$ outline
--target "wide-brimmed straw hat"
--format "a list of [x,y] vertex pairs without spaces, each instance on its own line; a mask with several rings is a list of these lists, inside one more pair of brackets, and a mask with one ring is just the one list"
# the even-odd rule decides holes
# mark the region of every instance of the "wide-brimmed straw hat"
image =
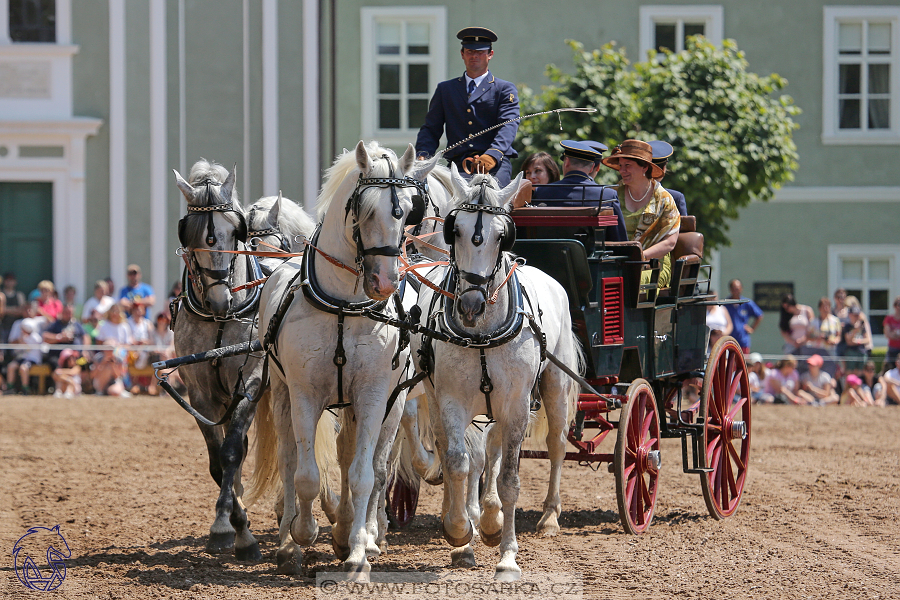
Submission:
[[626,158],[635,160],[647,166],[651,167],[651,177],[656,178],[660,177],[664,174],[662,168],[652,162],[653,154],[652,148],[650,144],[640,140],[630,139],[624,141],[613,149],[611,155],[601,160],[604,165],[619,171],[619,158]]

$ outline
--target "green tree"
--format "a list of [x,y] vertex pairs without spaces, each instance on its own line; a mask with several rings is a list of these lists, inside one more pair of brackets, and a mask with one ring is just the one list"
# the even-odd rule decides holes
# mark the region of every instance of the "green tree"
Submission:
[[[573,50],[575,69],[571,75],[550,64],[545,72],[553,83],[538,93],[526,88],[521,91],[522,114],[569,107],[593,107],[596,113],[565,112],[522,120],[519,132],[524,156],[540,150],[555,152],[561,139],[588,139],[600,141],[612,147],[624,139],[666,140],[676,147],[663,185],[684,192],[690,213],[696,216],[708,248],[731,245],[727,235],[729,221],[738,217],[740,209],[755,200],[768,201],[783,183],[792,179],[798,158],[792,134],[799,127],[792,118],[800,112],[788,95],[776,95],[788,82],[776,74],[763,77],[747,71],[748,63],[733,40],[724,41],[720,50],[700,36],[687,39],[685,52],[650,53],[649,60],[630,65],[624,50],[612,43],[588,52],[576,40],[567,42]],[[610,184],[617,182],[617,172],[602,168],[599,181]]]

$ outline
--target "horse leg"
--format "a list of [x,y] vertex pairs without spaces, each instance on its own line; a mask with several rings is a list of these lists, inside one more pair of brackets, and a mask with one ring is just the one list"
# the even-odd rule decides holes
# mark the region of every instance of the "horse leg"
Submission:
[[299,393],[291,391],[291,413],[293,424],[294,438],[297,449],[297,462],[294,474],[294,485],[298,503],[297,514],[290,525],[291,536],[298,545],[305,547],[312,545],[318,536],[318,525],[312,511],[313,503],[320,493],[320,475],[314,451],[317,425],[321,412],[321,408],[315,408]]
[[293,430],[289,394],[288,389],[282,381],[273,376],[272,381],[272,417],[277,431],[278,451],[278,467],[283,486],[283,492],[278,503],[282,509],[279,521],[279,547],[276,553],[276,574],[298,575],[302,572],[299,548],[291,536],[291,525],[297,513],[294,474],[297,462],[297,447]]
[[482,510],[480,518],[480,538],[485,545],[493,547],[500,543],[502,530],[504,521],[501,501],[498,493],[497,480],[501,465],[501,451],[502,435],[499,427],[493,425],[486,433],[485,451],[486,455],[486,464],[484,490],[482,500]]
[[341,473],[341,492],[337,512],[337,518],[332,528],[332,546],[336,557],[341,561],[346,560],[350,554],[349,539],[352,522],[352,508],[349,490],[349,472],[351,463],[353,459],[353,450],[357,424],[351,408],[346,408],[342,414],[342,425],[337,437],[337,443],[338,461]]
[[[470,522],[474,524],[479,521],[480,511],[479,482],[485,467],[485,438],[484,433],[474,426],[470,425],[466,428],[465,439],[466,446],[470,459],[470,468],[467,483],[466,508]],[[451,562],[452,566],[463,568],[473,568],[477,566],[474,550],[475,538],[467,544],[459,548],[451,549]]]
[[[382,410],[359,411],[356,415],[357,419],[355,453],[349,471],[349,483],[353,515],[352,525],[349,538],[350,554],[345,561],[345,568],[350,574],[351,579],[367,582],[371,567],[366,558],[366,551],[368,536],[366,525],[367,510],[375,484],[375,476],[373,464],[376,445],[384,414]],[[374,391],[367,396],[379,397],[378,391]]]
[[467,513],[465,500],[467,479],[470,471],[470,458],[465,446],[464,431],[467,424],[459,416],[459,402],[441,403],[441,423],[436,432],[436,442],[446,449],[442,457],[442,465],[444,472],[445,499],[448,503],[443,519],[443,531],[445,539],[454,547],[460,547],[469,544],[474,534],[474,529]]
[[508,413],[502,427],[502,456],[497,487],[502,506],[503,523],[500,547],[501,558],[496,567],[495,580],[506,582],[519,580],[521,576],[521,569],[516,563],[518,548],[515,531],[515,510],[518,497],[520,484],[518,472],[520,451],[527,424],[527,406],[523,406],[522,415],[514,415],[515,408]]
[[217,505],[217,522],[222,514],[228,515],[231,524],[236,532],[234,544],[236,559],[244,561],[258,561],[262,559],[258,543],[250,531],[248,518],[240,498],[243,490],[240,478],[241,466],[246,453],[246,434],[256,410],[256,404],[246,398],[239,402],[232,417],[221,452],[221,460],[223,468],[223,480]]
[[552,367],[547,369],[542,377],[540,387],[548,422],[548,430],[546,440],[550,462],[550,472],[548,490],[543,506],[543,514],[536,527],[536,532],[545,537],[555,536],[559,531],[558,518],[561,512],[560,483],[563,463],[565,456],[568,394],[572,388],[570,380],[559,369]]
[[[428,401],[424,396],[407,399],[401,420],[411,452],[411,462],[415,472],[424,479],[428,473],[434,469],[435,456],[433,452],[428,452],[422,443],[418,423],[418,407],[420,397],[424,403]],[[434,485],[441,482],[426,481]]]
[[369,504],[367,518],[367,529],[370,537],[367,542],[366,555],[374,558],[387,550],[387,543],[386,536],[388,521],[385,505],[386,487],[391,453],[405,406],[405,400],[401,395],[397,400],[381,426],[373,462],[374,474],[374,485]]
[[207,447],[209,462],[209,470],[210,474],[220,489],[220,496],[217,501],[216,518],[210,529],[210,533],[206,547],[206,551],[213,554],[226,553],[232,552],[234,548],[235,531],[230,522],[230,509],[227,513],[218,509],[223,493],[222,489],[223,475],[222,460],[221,456],[224,437],[222,426],[213,427],[198,423],[200,429]]

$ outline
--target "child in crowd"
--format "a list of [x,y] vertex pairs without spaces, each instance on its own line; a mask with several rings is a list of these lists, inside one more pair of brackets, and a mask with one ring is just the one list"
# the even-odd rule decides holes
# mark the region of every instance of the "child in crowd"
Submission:
[[862,385],[862,380],[856,375],[851,373],[846,378],[846,388],[840,398],[840,404],[847,404],[851,406],[874,406],[875,402],[870,391]]
[[816,405],[834,404],[839,401],[839,397],[835,390],[835,383],[832,377],[822,368],[824,363],[822,356],[816,354],[807,358],[808,371],[801,376],[801,389],[798,394],[807,404]]
[[869,389],[877,406],[885,406],[885,401],[886,391],[882,381],[882,377],[877,373],[875,361],[869,360],[866,363],[862,371],[861,378],[863,386]]
[[60,397],[71,398],[82,393],[81,376],[81,367],[78,362],[79,353],[72,349],[67,348],[62,350],[59,357],[58,367],[53,371],[52,376],[55,388],[54,397]]
[[885,401],[886,405],[900,405],[900,355],[894,363],[894,368],[889,370],[882,375],[882,383],[884,387],[885,395]]
[[772,395],[775,404],[795,404],[802,405],[809,404],[806,399],[798,395],[799,387],[799,376],[797,370],[797,361],[791,354],[777,362],[775,368],[768,372],[764,385],[765,393]]
[[763,384],[766,378],[768,370],[762,360],[761,354],[755,352],[748,355],[747,362],[749,369],[749,381],[752,401],[757,404],[764,403],[773,403],[774,397],[763,390]]

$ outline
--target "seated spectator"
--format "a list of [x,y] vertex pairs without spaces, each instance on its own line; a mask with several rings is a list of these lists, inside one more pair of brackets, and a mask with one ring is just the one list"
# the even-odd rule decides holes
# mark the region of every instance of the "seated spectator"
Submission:
[[[43,360],[42,352],[38,346],[33,348],[25,348],[14,353],[13,358],[7,365],[7,389],[5,394],[17,393],[27,395],[31,394],[29,371],[32,366],[42,364]],[[38,314],[36,305],[31,303],[26,310],[26,316],[14,323],[10,335],[10,343],[37,346],[42,343],[42,330],[45,319]]]
[[872,348],[871,330],[859,306],[851,303],[852,295],[848,300],[849,307],[848,311],[849,321],[843,328],[842,335],[844,346],[843,352],[845,373],[860,374]]
[[[48,326],[41,336],[44,343],[56,345],[83,345],[85,336],[83,327],[79,322],[74,319],[74,312],[71,305],[65,305],[56,320]],[[61,350],[54,349],[49,351],[45,361],[55,368],[61,355]]]
[[[153,332],[153,344],[158,348],[151,355],[150,362],[155,362],[167,360],[176,357],[174,346],[174,333],[169,327],[171,320],[168,311],[162,311],[157,315]],[[183,385],[177,370],[170,372],[169,381],[176,388]],[[150,384],[147,391],[151,395],[158,395],[159,391],[155,378],[151,378]]]
[[886,364],[892,365],[900,354],[900,295],[894,299],[893,306],[894,312],[885,316],[883,323],[883,332],[888,341],[888,346],[886,358]]
[[[667,142],[661,141],[649,141],[652,151],[652,162],[662,169],[662,175],[655,180],[660,183],[668,171],[668,162],[674,151],[673,146]],[[685,198],[683,194],[666,186],[666,189],[670,194],[675,202],[680,214],[684,217],[688,215]]]
[[[708,349],[711,349],[714,344],[722,337],[731,334],[733,329],[733,323],[727,309],[721,305],[707,305],[706,324],[710,331]],[[711,301],[717,300],[717,295],[715,291],[709,290],[712,295]]]
[[797,303],[792,293],[787,293],[782,298],[779,325],[780,332],[785,342],[783,353],[798,356],[808,356],[809,352],[807,346],[810,324],[815,317],[811,307]]
[[755,352],[748,355],[747,362],[749,369],[748,375],[752,401],[757,404],[766,403],[773,403],[774,397],[763,390],[763,384],[767,375],[767,369],[762,360],[762,356]]
[[886,406],[886,391],[882,382],[882,378],[877,372],[875,362],[871,360],[866,362],[861,374],[862,385],[869,389],[877,406]]
[[71,398],[82,393],[81,376],[81,366],[79,363],[79,353],[72,349],[64,349],[60,354],[58,364],[52,374],[55,389],[54,396],[59,397]]
[[881,379],[885,392],[885,401],[886,405],[900,405],[900,357],[894,362],[894,368],[887,370],[883,375]]
[[822,368],[824,361],[820,355],[816,354],[807,358],[808,371],[801,376],[801,390],[797,393],[800,397],[804,398],[808,404],[817,405],[833,404],[839,402],[839,397],[835,390],[835,380]]
[[142,276],[140,267],[136,264],[130,264],[127,269],[128,285],[121,289],[119,295],[119,302],[128,314],[134,304],[142,304],[149,309],[155,304],[155,297],[153,289],[147,284],[141,281]]
[[[128,319],[128,324],[132,331],[133,343],[138,346],[143,345],[148,346],[153,344],[153,327],[150,321],[144,316],[145,312],[145,307],[141,304],[135,304],[132,308],[131,315]],[[129,362],[139,369],[142,369],[148,366],[149,362],[150,353],[144,350],[130,353]],[[150,378],[146,377],[141,377],[132,382],[131,393],[136,394],[146,391],[150,386]]]
[[182,281],[179,279],[172,284],[167,301],[167,305],[178,298],[183,293]]
[[559,181],[560,177],[559,169],[554,159],[546,152],[537,152],[526,158],[522,165],[521,169],[525,178],[531,181],[533,185],[543,185]]
[[[640,242],[645,260],[660,259],[658,282],[659,287],[667,286],[671,278],[671,252],[675,247],[680,229],[681,217],[673,198],[655,179],[662,175],[662,168],[652,163],[652,149],[648,143],[638,140],[625,140],[612,151],[611,155],[601,160],[604,165],[619,171],[622,180],[617,190],[625,222],[625,228],[628,239]],[[642,273],[641,284],[648,284],[653,274],[648,269]]]
[[799,387],[799,376],[796,369],[797,363],[796,359],[790,355],[776,363],[775,368],[768,371],[764,384],[765,393],[772,395],[774,404],[794,404],[803,405],[808,404],[806,399],[798,395]]
[[62,303],[56,296],[56,291],[53,282],[48,280],[42,280],[38,285],[39,296],[36,300],[38,313],[48,320],[48,322],[54,322],[62,309]]
[[862,386],[862,380],[856,375],[851,373],[846,378],[846,388],[840,398],[840,404],[844,404],[852,406],[875,406],[874,400],[869,389]]
[[76,303],[77,289],[72,285],[68,285],[64,288],[62,300],[63,306],[68,305],[73,308],[73,318],[80,323],[81,319],[83,306]]
[[104,350],[95,357],[95,362],[92,372],[92,382],[95,394],[126,397],[131,395],[126,386],[127,370],[127,349],[122,346],[133,345],[133,339],[130,328],[124,317],[124,311],[120,305],[114,304],[109,310],[104,321],[97,330],[97,342],[103,345],[114,346],[116,348]]
[[813,354],[820,355],[825,358],[823,369],[831,375],[835,375],[837,365],[835,360],[837,344],[840,340],[842,327],[839,319],[832,314],[830,300],[826,297],[821,297],[818,306],[818,316],[811,321],[809,331],[808,344]]
[[102,321],[100,313],[95,309],[91,311],[90,315],[82,324],[85,335],[85,345],[97,345],[97,334]]
[[91,318],[93,311],[97,311],[98,315],[104,315],[116,301],[109,294],[106,282],[103,280],[99,280],[95,283],[93,295],[84,304],[82,311],[82,320],[87,321]]

